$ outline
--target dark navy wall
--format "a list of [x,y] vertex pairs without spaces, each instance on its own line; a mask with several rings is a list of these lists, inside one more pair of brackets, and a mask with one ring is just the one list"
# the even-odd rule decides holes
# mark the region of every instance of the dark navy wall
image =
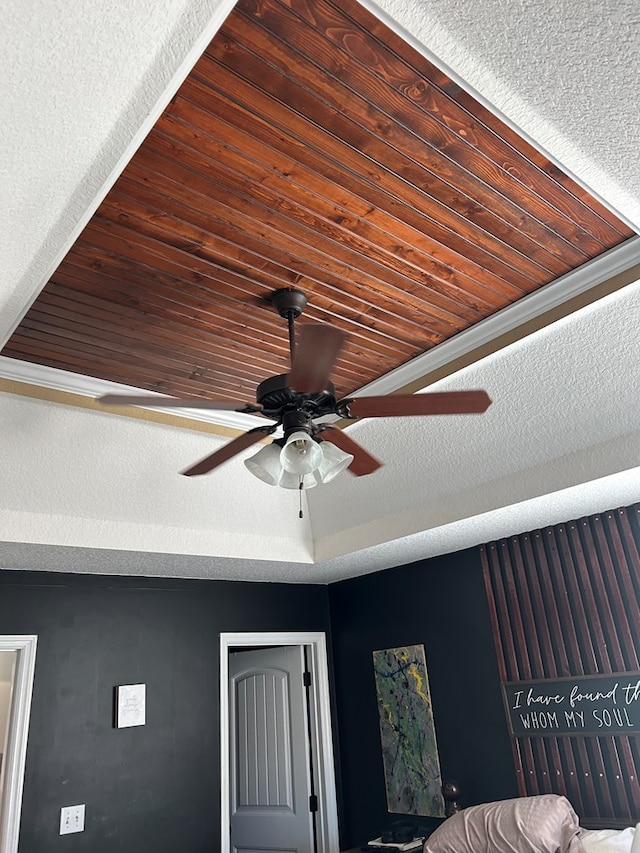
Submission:
[[494,644],[478,548],[472,549],[333,584],[329,588],[341,773],[341,835],[344,847],[354,846],[375,837],[399,815],[389,815],[387,808],[372,657],[373,650],[424,643],[442,775],[460,781],[463,805],[517,796],[517,785],[500,689]]
[[[79,852],[96,853],[209,853],[219,848],[219,633],[231,631],[329,631],[326,586],[199,581],[179,581],[0,571],[0,634],[38,634],[36,669],[27,756],[19,853]],[[113,728],[113,687],[141,681],[147,685],[147,725],[137,728]],[[86,803],[86,830],[82,833],[59,837],[60,806]]]
[[[327,631],[333,673],[332,683],[341,837],[346,848],[376,836],[395,816],[387,812],[371,651],[419,642],[425,645],[442,773],[461,782],[464,804],[517,795],[515,776],[500,694],[495,654],[478,550],[474,549],[326,586],[172,580],[0,571],[0,634],[37,634],[39,639],[24,792],[20,853],[80,852],[167,853],[209,853],[219,847],[219,633],[227,631]],[[129,729],[113,729],[113,687],[139,681],[147,684],[147,726]],[[86,832],[69,836],[58,836],[60,806],[87,803]]]

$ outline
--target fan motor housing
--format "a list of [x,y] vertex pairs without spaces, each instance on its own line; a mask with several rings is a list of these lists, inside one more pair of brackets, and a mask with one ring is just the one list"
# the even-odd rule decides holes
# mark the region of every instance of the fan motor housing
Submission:
[[264,415],[278,419],[289,409],[301,409],[314,417],[335,413],[336,402],[335,387],[330,381],[326,382],[326,387],[323,391],[311,394],[306,394],[298,392],[288,386],[288,373],[271,377],[259,384],[256,392],[257,402],[262,405]]

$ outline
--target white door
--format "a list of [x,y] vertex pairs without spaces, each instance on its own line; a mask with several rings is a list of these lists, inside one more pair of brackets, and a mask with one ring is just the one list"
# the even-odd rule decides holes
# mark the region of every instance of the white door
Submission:
[[310,765],[306,695],[303,683],[304,653],[302,645],[230,653],[229,658],[230,793],[231,849],[236,853],[311,853],[315,850],[312,814],[310,810]]

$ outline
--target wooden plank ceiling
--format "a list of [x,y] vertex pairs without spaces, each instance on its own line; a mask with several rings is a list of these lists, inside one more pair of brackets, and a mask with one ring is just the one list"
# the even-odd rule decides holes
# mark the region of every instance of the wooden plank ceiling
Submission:
[[632,236],[624,224],[354,0],[241,0],[5,346],[3,355],[163,393],[252,401],[259,381],[289,369],[287,325],[267,302],[273,289],[296,286],[310,298],[302,320],[327,322],[346,330],[350,339],[332,373],[339,397],[351,392]]

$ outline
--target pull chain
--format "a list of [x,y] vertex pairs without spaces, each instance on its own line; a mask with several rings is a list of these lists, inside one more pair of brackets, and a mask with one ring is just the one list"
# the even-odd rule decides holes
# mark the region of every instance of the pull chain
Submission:
[[303,479],[304,478],[300,477],[299,488],[299,518],[302,519],[303,517],[302,499],[303,489]]

